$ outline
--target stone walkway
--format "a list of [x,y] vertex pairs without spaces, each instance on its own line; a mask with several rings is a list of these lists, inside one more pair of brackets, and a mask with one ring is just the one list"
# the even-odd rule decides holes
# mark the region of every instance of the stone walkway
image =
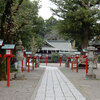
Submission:
[[36,96],[35,100],[86,100],[82,95],[75,87],[64,75],[57,67],[46,67],[46,71],[45,72],[41,83]]

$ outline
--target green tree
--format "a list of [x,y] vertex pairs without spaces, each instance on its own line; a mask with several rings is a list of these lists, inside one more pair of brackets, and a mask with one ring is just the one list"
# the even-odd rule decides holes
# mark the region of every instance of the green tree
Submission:
[[[41,41],[43,41],[39,35],[40,30],[44,21],[43,20],[42,18],[38,17],[38,8],[39,10],[38,2],[36,1],[30,2],[30,0],[1,0],[0,3],[0,39],[2,39],[4,40],[4,44],[7,43],[12,43],[16,44],[19,39],[21,38],[22,42],[23,42],[23,46],[28,50],[34,50],[32,49],[33,47],[31,46],[37,47],[36,49],[37,51],[40,47],[41,48],[43,42]],[[5,80],[6,78],[6,59],[2,58],[0,68],[1,69],[0,72],[0,80]],[[1,51],[2,55],[4,55],[4,52]],[[36,42],[35,43],[33,46],[32,42]]]
[[56,27],[58,22],[52,15],[49,19],[45,20],[45,21],[42,28],[41,29],[40,33],[44,35],[42,36],[46,39],[51,40],[55,40],[63,38],[62,37],[62,36],[58,34],[58,29]]
[[[22,4],[23,0],[2,0],[0,2],[0,39],[3,39],[4,41],[4,43],[13,43],[13,34],[12,30],[14,26],[13,22],[13,18],[12,18],[14,13],[18,11],[21,4]],[[1,58],[0,69],[1,69],[0,72],[0,80],[5,80],[6,78],[6,58]],[[17,1],[17,3],[14,10],[12,9],[13,5],[15,2],[16,1]],[[3,56],[4,55],[4,51],[0,50],[0,52]]]
[[61,0],[63,1],[59,0],[49,0],[52,1],[57,7],[57,9],[52,9],[55,15],[59,16],[62,19],[59,21],[59,25],[58,28],[60,33],[67,37],[67,39],[71,39],[71,38],[75,40],[79,43],[81,43],[81,45],[82,49],[87,47],[88,45],[88,40],[90,40],[94,36],[100,34],[99,25],[97,22],[99,19],[98,14],[99,16],[100,10],[98,9],[100,2],[100,0]]
[[[40,46],[40,45],[42,42],[39,44],[38,41],[41,40],[40,33],[41,28],[44,22],[44,20],[40,17],[38,17],[38,10],[39,8],[38,3],[37,1],[31,2],[27,1],[29,0],[24,0],[22,5],[21,6],[20,10],[18,12],[15,17],[14,16],[16,27],[15,27],[16,29],[14,30],[18,30],[16,32],[17,37],[21,38],[22,41],[25,48],[27,48],[29,51],[31,48],[31,42],[35,37],[35,43],[36,41],[37,47],[40,47],[43,45]],[[17,41],[16,39],[15,41]]]

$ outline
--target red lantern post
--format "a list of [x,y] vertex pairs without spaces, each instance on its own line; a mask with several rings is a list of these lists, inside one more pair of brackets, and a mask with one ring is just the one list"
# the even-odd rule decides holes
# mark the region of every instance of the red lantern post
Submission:
[[60,56],[60,68],[62,65],[62,56]]
[[73,72],[73,62],[74,56],[72,56],[71,59],[71,69]]
[[88,61],[87,56],[87,52],[85,52],[84,58],[86,58],[86,76],[88,73]]
[[30,72],[30,67],[29,63],[31,56],[29,55],[27,55],[28,61],[28,72]]
[[46,65],[47,67],[48,59],[48,55],[46,55]]
[[100,48],[98,48],[99,53],[100,52]]
[[62,54],[60,54],[60,68],[62,65]]
[[28,61],[28,72],[30,72],[30,67],[29,63],[32,53],[33,52],[26,52],[27,57]]
[[2,57],[1,53],[0,55],[0,59]]
[[67,66],[69,69],[69,57],[67,57]]
[[75,59],[76,57],[76,72],[78,72],[78,59],[80,58],[79,55],[76,55]]
[[88,73],[88,59],[86,57],[86,76]]
[[11,86],[10,85],[10,58],[13,57],[14,57],[12,53],[12,49],[16,48],[15,47],[15,45],[11,44],[13,45],[7,45],[9,44],[5,45],[1,48],[4,49],[5,49],[5,53],[4,57],[8,58],[7,59],[7,87]]
[[35,58],[33,56],[33,65],[32,69],[34,70],[34,60]]

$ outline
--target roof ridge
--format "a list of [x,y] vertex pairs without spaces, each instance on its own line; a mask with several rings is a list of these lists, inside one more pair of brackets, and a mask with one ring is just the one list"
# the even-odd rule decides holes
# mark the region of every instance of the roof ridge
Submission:
[[49,42],[68,42],[70,41],[62,40],[46,40]]

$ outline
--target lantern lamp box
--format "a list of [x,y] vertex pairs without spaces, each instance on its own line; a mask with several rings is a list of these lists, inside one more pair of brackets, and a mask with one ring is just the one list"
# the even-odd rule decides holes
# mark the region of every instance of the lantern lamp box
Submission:
[[83,49],[83,52],[89,52],[87,50]]
[[5,53],[4,57],[9,57],[7,56],[14,57],[12,54],[12,49],[16,48],[15,47],[15,45],[13,44],[6,44],[1,48],[4,49],[5,49]]
[[35,57],[39,56],[37,55],[39,54],[35,54]]
[[32,57],[29,55],[27,55],[27,57]]
[[31,55],[33,53],[31,52],[26,52],[27,55]]
[[1,48],[3,49],[7,49],[8,50],[16,48],[15,47],[15,45],[13,44],[6,44]]
[[82,53],[78,52],[74,52],[75,55],[80,55]]
[[25,50],[22,51],[26,52],[26,48]]
[[0,39],[0,46],[4,45],[3,44],[3,40]]

